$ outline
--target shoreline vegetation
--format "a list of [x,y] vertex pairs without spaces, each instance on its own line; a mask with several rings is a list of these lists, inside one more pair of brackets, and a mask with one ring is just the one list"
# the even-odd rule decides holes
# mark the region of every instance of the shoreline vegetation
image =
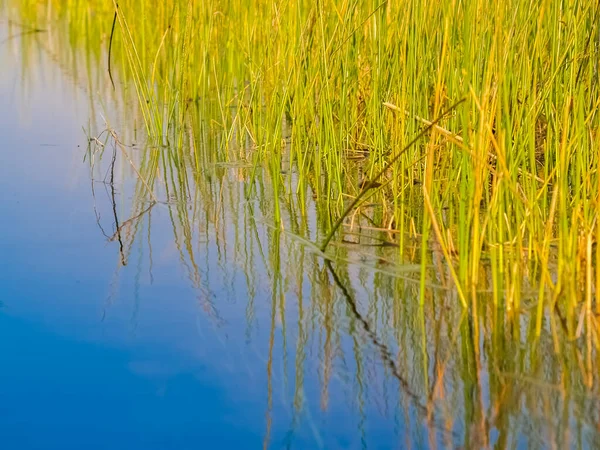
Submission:
[[[305,214],[308,197],[314,198],[319,233],[313,239],[323,252],[331,238],[338,242],[364,228],[380,230],[398,251],[398,261],[421,263],[420,302],[425,302],[431,246],[441,250],[462,304],[476,314],[478,292],[491,292],[493,304],[509,311],[521,311],[523,295],[537,299],[535,335],[540,334],[546,310],[563,312],[572,339],[586,329],[598,343],[596,287],[600,280],[598,204],[600,198],[598,109],[600,104],[598,8],[595,2],[574,3],[509,1],[494,5],[483,2],[442,1],[426,5],[419,2],[387,2],[167,1],[156,5],[149,1],[89,2],[80,0],[36,2],[25,0],[15,12],[36,31],[59,17],[68,22],[73,45],[98,46],[93,51],[101,59],[109,48],[123,79],[134,87],[148,140],[171,153],[174,162],[200,173],[208,135],[227,163],[253,166],[245,198],[256,195],[252,184],[260,167],[270,173],[275,204],[273,224],[281,227],[280,202],[294,195],[298,214]],[[160,172],[160,151],[147,155],[138,174],[144,189],[151,190]],[[420,256],[407,256],[405,248],[420,241]]]
[[[91,98],[91,123],[106,123],[107,129],[97,134],[89,130],[93,201],[95,175],[104,176],[116,228],[105,232],[108,241],[119,243],[119,268],[127,265],[135,247],[147,244],[152,278],[151,230],[154,210],[166,205],[182,267],[198,294],[199,306],[216,325],[223,321],[207,272],[210,239],[218,249],[220,265],[240,266],[246,280],[248,334],[260,311],[257,266],[269,274],[271,323],[268,354],[269,402],[272,406],[274,346],[280,345],[277,329],[297,360],[294,412],[302,410],[304,365],[313,334],[324,336],[313,351],[323,355],[321,404],[327,405],[330,380],[345,330],[354,341],[356,374],[348,370],[362,390],[366,372],[383,373],[385,392],[397,390],[385,384],[390,373],[400,381],[405,415],[413,407],[430,431],[429,442],[492,445],[494,429],[497,448],[516,447],[523,435],[533,447],[544,448],[548,440],[566,447],[575,440],[583,447],[597,436],[598,361],[600,303],[595,292],[600,281],[599,208],[600,15],[597,2],[444,0],[436,2],[326,1],[260,1],[122,0],[117,2],[84,0],[5,0],[10,16],[37,31],[24,39],[41,39],[57,48],[55,58]],[[131,198],[119,193],[114,185],[137,179]],[[384,368],[357,343],[362,339],[381,356]],[[36,63],[24,44],[23,65]],[[274,419],[268,409],[266,443]]]

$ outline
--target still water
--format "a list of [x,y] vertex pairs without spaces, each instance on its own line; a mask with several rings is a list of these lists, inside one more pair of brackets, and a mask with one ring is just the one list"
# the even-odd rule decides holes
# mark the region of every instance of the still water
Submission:
[[[337,260],[329,264],[298,235],[314,240],[318,228],[310,198],[288,197],[285,209],[275,200],[269,175],[219,152],[217,140],[207,131],[205,158],[191,170],[184,153],[173,155],[168,147],[146,143],[134,93],[117,79],[118,91],[113,93],[101,62],[70,47],[59,28],[42,33],[23,33],[4,18],[0,26],[0,302],[0,449],[194,449],[203,448],[384,449],[417,448],[597,448],[600,444],[600,411],[596,349],[583,339],[570,340],[547,325],[538,341],[533,338],[529,311],[511,316],[483,299],[475,319],[460,308],[443,267],[435,264],[425,306],[419,308],[418,274],[412,264],[397,264],[397,249],[382,247],[365,248],[347,243],[336,247]],[[157,161],[157,174],[152,195],[140,181],[151,161]],[[107,121],[121,139],[121,147],[106,133]],[[282,226],[273,227],[274,208],[280,208]],[[305,214],[298,214],[300,202],[307,205]]]

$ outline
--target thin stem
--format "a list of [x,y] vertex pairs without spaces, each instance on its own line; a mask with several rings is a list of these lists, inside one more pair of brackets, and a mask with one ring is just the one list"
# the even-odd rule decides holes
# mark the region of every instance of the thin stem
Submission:
[[401,156],[413,146],[416,142],[433,128],[451,112],[467,99],[466,98],[462,98],[445,111],[420,132],[393,158],[386,164],[384,168],[374,175],[371,180],[365,183],[363,188],[338,219],[325,239],[319,250],[323,252],[325,251],[329,243],[345,219],[370,189],[375,189],[377,180],[394,164],[398,161]]

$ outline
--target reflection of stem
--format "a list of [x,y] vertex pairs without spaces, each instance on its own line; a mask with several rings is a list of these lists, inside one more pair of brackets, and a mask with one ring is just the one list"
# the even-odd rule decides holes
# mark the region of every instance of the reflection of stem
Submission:
[[109,236],[109,241],[114,241],[119,235],[120,231],[150,211],[156,204],[156,202],[152,201],[150,205],[144,210],[138,214],[132,217],[124,222],[118,227],[116,232],[110,237]]
[[91,191],[93,199],[93,208],[96,219],[96,222],[102,234],[108,239],[110,239],[110,238],[105,231],[100,222],[100,215],[97,208],[95,193],[94,181],[92,177],[91,180]]
[[110,133],[114,139],[116,144],[121,150],[124,155],[130,164],[140,180],[143,183],[149,194],[152,198],[154,202],[158,202],[158,201],[153,191],[150,187],[147,182],[137,169],[127,153],[124,146],[119,139],[116,133],[113,129],[109,129]]
[[151,212],[149,212],[148,215],[148,230],[147,241],[149,252],[149,270],[150,284],[153,284],[154,280],[153,273],[153,255],[152,251],[151,234]]
[[[294,430],[297,424],[297,418],[304,405],[304,376],[305,348],[308,337],[304,327],[304,311],[301,285],[299,287],[297,295],[298,303],[298,336],[296,348],[295,375],[296,373],[294,396],[294,401],[293,416],[291,430]],[[305,260],[301,257],[299,259],[300,265]],[[298,273],[304,273],[301,269]]]
[[[356,335],[352,332],[352,344],[356,366],[356,374],[355,379],[357,387],[357,400],[359,417],[358,422],[358,427],[362,440],[366,442],[366,433],[365,428],[367,421],[367,417],[365,403],[366,403],[365,399],[366,395],[365,392],[364,373],[362,361],[362,354],[359,340]],[[350,317],[350,329],[354,329],[354,318]]]
[[[428,420],[428,423],[432,423],[432,420],[427,419],[427,408],[421,402],[417,394],[412,391],[407,380],[402,375],[397,367],[395,362],[389,349],[385,344],[381,342],[367,321],[359,311],[355,300],[339,278],[332,265],[330,260],[325,259],[324,263],[330,272],[336,285],[337,285],[350,308],[350,310],[361,325],[372,343],[379,351],[383,361],[388,367],[393,375],[398,381],[404,393],[413,400],[415,409],[419,412],[422,417]],[[442,426],[440,430],[450,433],[454,433],[451,431]]]
[[112,206],[117,238],[119,243],[119,250],[121,258],[121,262],[124,267],[126,264],[126,259],[124,253],[124,248],[121,236],[121,228],[119,224],[117,212],[115,195],[114,178],[114,169],[116,158],[116,145],[113,149],[113,154],[111,164],[111,182],[110,180],[111,192]]
[[375,346],[380,352],[384,363],[389,366],[393,374],[399,381],[402,387],[412,396],[417,398],[416,394],[410,393],[408,383],[399,372],[393,359],[391,353],[385,344],[381,343],[376,335],[371,329],[371,327],[367,321],[362,315],[358,309],[356,302],[347,289],[342,283],[329,260],[324,260],[325,264],[350,307],[350,309],[363,328],[367,335]]
[[[437,354],[434,359],[435,363],[434,374],[434,379],[432,382],[432,386],[429,395],[429,400],[434,401],[437,396],[444,396],[440,392],[443,388],[444,377],[452,354],[450,352],[443,361],[439,362]],[[450,336],[447,340],[451,345],[455,345],[459,336],[460,327],[467,316],[467,312],[463,310],[460,321],[454,334]],[[436,348],[441,346],[442,340],[438,332],[438,339],[436,339]],[[441,325],[437,328],[441,331]]]
[[269,342],[269,355],[267,365],[267,380],[268,384],[267,389],[267,410],[265,414],[266,416],[266,429],[263,444],[263,449],[266,450],[269,446],[270,434],[272,422],[272,418],[271,414],[272,410],[272,374],[273,352],[275,336],[277,301],[276,303],[277,295],[277,286],[274,285],[272,300],[271,322],[271,326]]
[[323,312],[323,325],[325,329],[325,338],[323,360],[323,367],[321,397],[321,408],[323,411],[327,410],[329,401],[329,385],[331,377],[333,358],[333,317],[334,313],[333,308],[333,300],[327,289],[327,294],[324,299]]

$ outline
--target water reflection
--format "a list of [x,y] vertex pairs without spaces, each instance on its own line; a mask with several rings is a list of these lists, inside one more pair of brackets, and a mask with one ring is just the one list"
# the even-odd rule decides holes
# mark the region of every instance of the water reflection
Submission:
[[[407,241],[373,231],[374,215],[358,218],[360,237],[351,230],[326,260],[312,244],[329,228],[328,208],[312,197],[310,183],[302,183],[284,158],[278,162],[289,170],[284,179],[258,164],[252,148],[242,139],[227,147],[210,122],[223,113],[212,102],[192,103],[194,127],[207,130],[201,136],[189,134],[184,146],[161,146],[144,138],[134,96],[115,73],[117,92],[113,91],[98,54],[72,44],[59,22],[48,36],[17,35],[4,25],[3,35],[15,36],[0,47],[0,58],[9,69],[3,77],[1,94],[37,127],[4,112],[3,135],[15,150],[2,152],[0,211],[5,218],[0,239],[4,310],[0,311],[3,366],[11,368],[0,378],[3,414],[10,419],[0,427],[12,449],[24,435],[39,432],[51,448],[80,447],[100,431],[97,448],[123,441],[127,448],[187,448],[193,446],[323,448],[594,448],[599,436],[596,330],[595,319],[581,311],[558,311],[545,317],[541,337],[535,339],[535,304],[525,296],[521,309],[509,312],[486,293],[479,294],[473,315],[461,309],[438,250],[432,244],[429,286],[424,305],[419,306],[418,253]],[[77,425],[80,431],[68,436],[67,423]],[[23,448],[41,448],[34,437]],[[57,145],[52,152],[40,144]]]

